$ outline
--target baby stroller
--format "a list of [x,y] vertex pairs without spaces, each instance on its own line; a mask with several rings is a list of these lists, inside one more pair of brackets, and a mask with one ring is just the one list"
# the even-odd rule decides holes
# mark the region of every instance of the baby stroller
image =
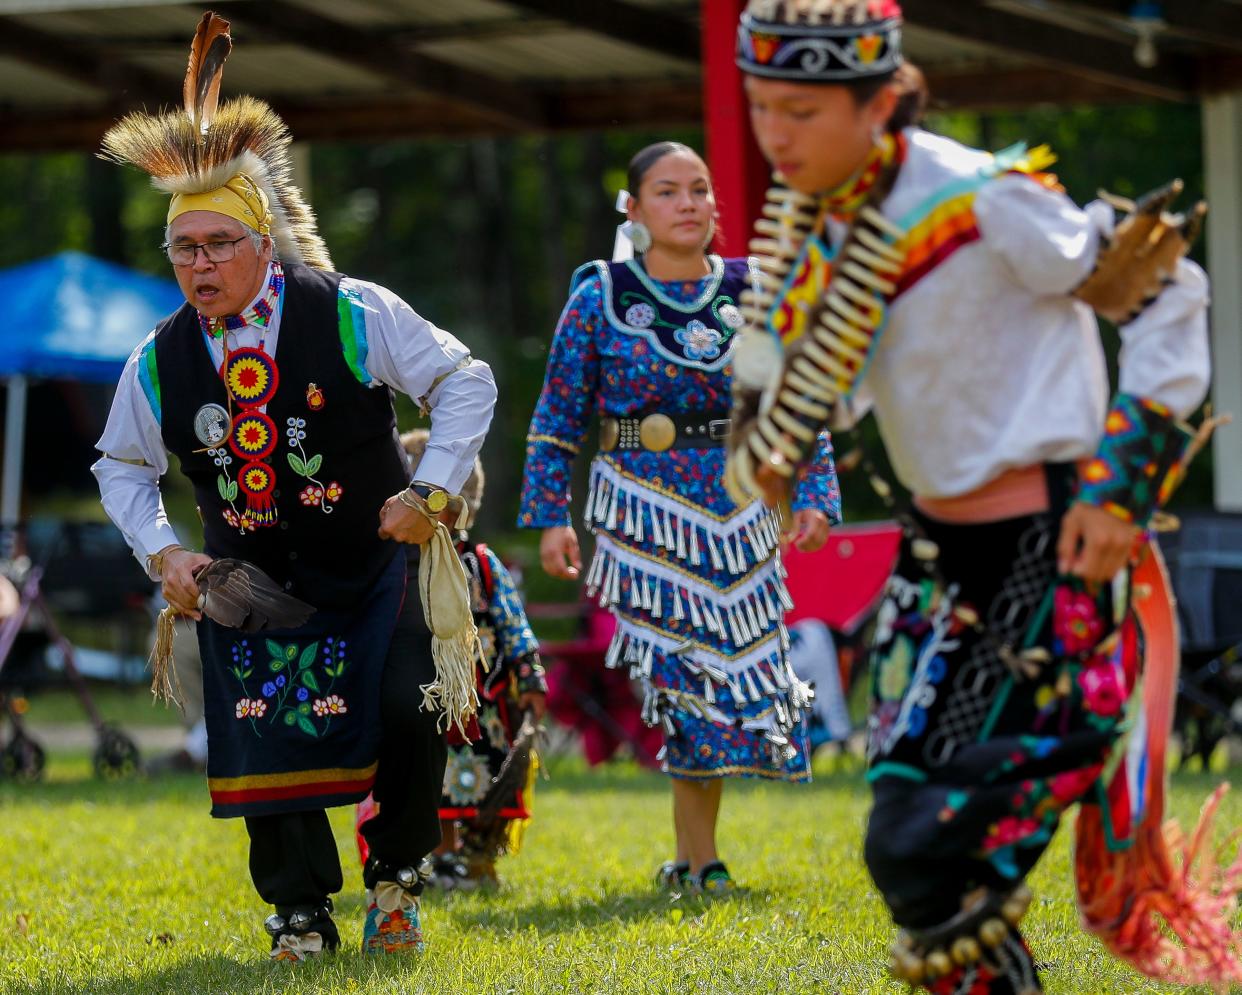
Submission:
[[[108,616],[120,608],[133,609],[136,596],[145,601],[150,595],[132,582],[137,569],[125,550],[124,562],[117,561],[119,536],[111,526],[92,523],[59,526],[35,538],[41,563],[36,566],[27,555],[0,560],[0,726],[7,717],[11,734],[0,750],[0,775],[21,781],[40,780],[46,764],[46,750],[31,736],[22,716],[21,698],[13,692],[18,688],[42,680],[37,671],[43,648],[53,644],[62,655],[65,677],[94,728],[97,741],[92,760],[96,775],[106,779],[135,774],[141,763],[135,741],[102,719],[77,664],[73,645],[58,628],[45,590],[55,590],[62,607],[93,617]],[[14,548],[17,537],[11,536],[5,546]],[[54,584],[46,585],[49,574]]]

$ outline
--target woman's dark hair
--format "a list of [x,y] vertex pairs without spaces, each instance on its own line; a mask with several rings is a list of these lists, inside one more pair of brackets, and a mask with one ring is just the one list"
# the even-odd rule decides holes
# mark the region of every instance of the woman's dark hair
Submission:
[[697,157],[699,153],[683,143],[672,141],[662,141],[650,145],[637,152],[630,161],[627,171],[627,188],[632,196],[637,197],[639,189],[647,173],[658,161],[668,155],[676,153],[688,153]]
[[888,84],[896,84],[899,98],[887,125],[887,131],[897,133],[907,127],[920,124],[925,114],[930,97],[930,93],[924,74],[915,64],[906,61],[893,74],[848,84],[856,105],[860,107],[868,103]]

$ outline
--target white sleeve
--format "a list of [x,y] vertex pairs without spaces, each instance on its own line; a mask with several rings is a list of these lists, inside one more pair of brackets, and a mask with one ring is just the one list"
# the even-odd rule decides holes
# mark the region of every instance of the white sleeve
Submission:
[[147,558],[178,541],[166,515],[159,489],[159,479],[169,468],[159,423],[138,377],[138,366],[151,342],[149,337],[132,354],[121,375],[104,432],[96,446],[104,455],[91,467],[100,488],[102,506],[123,535],[143,569],[147,570]]
[[104,455],[91,467],[100,487],[102,505],[111,519],[119,528],[140,564],[153,580],[161,579],[156,572],[148,570],[148,558],[170,545],[180,543],[167,517],[158,485],[159,476],[153,467],[132,465]]
[[[984,241],[1006,261],[1016,280],[1036,295],[1065,295],[1077,288],[1093,271],[1102,236],[1112,236],[1114,209],[1098,201],[1081,210],[1067,197],[1024,176],[1006,176],[984,186],[976,199],[975,214]],[[1181,418],[1191,413],[1205,398],[1210,380],[1209,336],[1207,323],[1208,283],[1205,273],[1191,261],[1181,260],[1172,283],[1136,319],[1121,328],[1119,391],[1160,402]]]
[[493,374],[488,364],[472,358],[466,346],[449,333],[426,321],[390,290],[363,281],[349,280],[347,286],[358,291],[366,309],[366,370],[377,382],[402,391],[430,411],[431,425],[427,449],[414,473],[414,478],[457,493],[468,478],[491,421],[497,395]]
[[1183,259],[1179,263],[1173,282],[1166,286],[1157,299],[1134,320],[1121,328],[1122,348],[1119,359],[1119,388],[1121,392],[1157,401],[1171,409],[1178,418],[1185,418],[1204,401],[1210,382],[1210,355],[1208,321],[1209,283],[1205,272],[1193,262]]
[[1092,273],[1100,242],[1100,232],[1092,217],[1063,193],[1048,188],[1032,178],[1024,175],[1007,175],[985,184],[976,196],[974,214],[984,245],[999,255],[1006,263],[1016,282],[1037,295],[1064,295],[1070,293]]

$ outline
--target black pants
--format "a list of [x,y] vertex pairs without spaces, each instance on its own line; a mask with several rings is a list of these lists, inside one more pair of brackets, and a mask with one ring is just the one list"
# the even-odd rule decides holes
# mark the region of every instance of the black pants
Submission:
[[[1006,893],[1023,880],[1045,850],[1065,802],[1053,806],[1051,798],[1038,808],[1047,839],[1029,830],[1003,863],[981,855],[991,828],[1004,818],[1034,820],[1034,789],[1055,775],[1100,763],[1116,734],[1086,722],[1081,705],[1066,704],[1045,722],[1036,695],[1051,679],[1011,681],[1000,656],[969,629],[948,630],[938,635],[924,606],[888,595],[895,621],[872,657],[871,779],[874,803],[868,822],[863,859],[900,927],[923,930],[945,922],[961,908],[961,897],[982,885]],[[1054,464],[1045,467],[1051,512],[983,524],[948,524],[915,514],[923,533],[937,545],[939,581],[952,586],[954,603],[973,608],[990,628],[995,644],[1054,648],[1051,615],[1040,612],[1056,580],[1056,543],[1074,472],[1073,466]],[[884,732],[902,727],[892,692],[884,692],[885,675],[905,673],[893,661],[921,658],[941,663],[938,671],[928,665],[923,683],[907,678],[900,696],[905,733]],[[905,538],[893,581],[907,590],[931,583]],[[1028,744],[1041,736],[1038,752]]]
[[[362,828],[372,854],[382,861],[399,867],[415,865],[440,843],[441,834],[438,812],[447,753],[443,732],[436,727],[439,714],[423,710],[421,686],[435,679],[431,640],[418,595],[416,557],[411,557],[409,585],[384,666],[381,691],[382,738],[373,795],[381,811]],[[245,818],[250,840],[249,868],[260,897],[283,915],[299,908],[318,907],[328,895],[342,890],[343,880],[338,850],[325,810]]]

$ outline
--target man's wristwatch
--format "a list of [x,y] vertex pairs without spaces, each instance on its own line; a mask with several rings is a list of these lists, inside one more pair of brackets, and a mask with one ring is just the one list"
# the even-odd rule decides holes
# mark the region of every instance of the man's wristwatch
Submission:
[[429,513],[437,516],[447,508],[450,500],[450,495],[445,489],[437,486],[415,481],[409,485],[409,491],[421,498]]

